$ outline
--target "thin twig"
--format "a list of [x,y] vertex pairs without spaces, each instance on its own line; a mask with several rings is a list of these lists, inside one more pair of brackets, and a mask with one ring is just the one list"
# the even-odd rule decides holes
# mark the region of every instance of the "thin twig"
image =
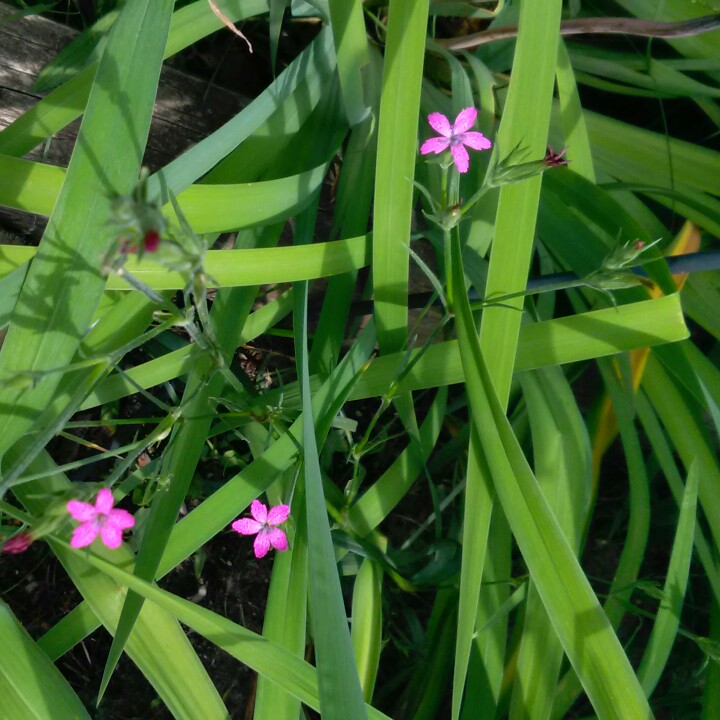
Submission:
[[[686,21],[672,22],[651,21],[637,18],[609,17],[582,18],[563,21],[560,27],[560,35],[567,36],[586,34],[619,34],[658,38],[677,38],[693,36],[720,29],[720,13]],[[517,36],[519,26],[513,25],[455,38],[445,39],[435,39],[434,42],[449,50],[456,51],[472,49],[482,45]]]

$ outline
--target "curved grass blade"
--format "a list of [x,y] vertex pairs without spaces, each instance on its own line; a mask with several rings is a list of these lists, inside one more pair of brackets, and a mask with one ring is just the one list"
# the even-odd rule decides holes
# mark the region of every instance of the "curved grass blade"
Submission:
[[[257,672],[263,675],[313,709],[319,712],[320,704],[316,670],[309,664],[259,635],[203,607],[172,594],[142,580],[91,552],[82,556],[82,562],[93,566],[144,597],[173,615],[181,622],[194,630]],[[366,711],[369,720],[391,720],[375,708],[367,707]],[[196,717],[208,717],[202,713]]]
[[[516,372],[600,357],[651,345],[674,342],[686,338],[688,334],[679,299],[677,294],[654,300],[650,300],[527,325],[521,328],[516,364]],[[431,345],[398,385],[398,393],[444,386],[463,382],[464,378],[457,340]],[[184,374],[200,357],[190,349],[172,353],[129,370],[126,374],[143,388],[149,388]],[[350,397],[354,400],[383,395],[387,389],[388,378],[393,376],[403,357],[403,353],[375,358],[354,387]],[[81,408],[86,409],[132,394],[137,389],[127,378],[114,376],[102,382]],[[286,396],[297,389],[290,383],[285,389]],[[410,352],[410,362],[414,361],[419,350]],[[652,334],[646,331],[652,326]]]
[[680,617],[687,587],[693,547],[693,537],[695,529],[699,475],[698,465],[693,463],[689,472],[680,507],[680,513],[663,592],[663,598],[644,655],[637,672],[638,679],[649,698],[660,679],[668,659],[680,625]]
[[[216,720],[225,720],[229,717],[221,699],[179,624],[172,615],[157,607],[147,606],[143,610],[127,645],[127,653],[154,687],[174,717],[190,720],[200,717]],[[82,553],[72,549],[62,541],[50,539],[49,543],[94,614],[111,634],[115,630],[124,598],[123,588],[102,572],[90,571]],[[35,481],[16,487],[15,494],[34,516],[42,516],[49,499],[69,492],[72,484],[58,472],[42,481]],[[112,551],[99,549],[108,564],[115,563],[124,567],[130,566],[134,557],[127,545]],[[42,453],[33,461],[32,470],[53,472],[55,466],[48,454]]]
[[[573,552],[547,503],[527,462],[494,390],[479,344],[468,302],[464,295],[460,293],[456,310],[458,334],[472,412],[498,498],[554,628],[600,719],[632,717],[644,720],[653,717],[650,708],[624,652]],[[453,284],[462,288],[463,276],[458,233],[452,232]]]
[[[21,157],[84,113],[97,65],[92,65],[54,91],[6,128],[0,132],[0,153]],[[164,48],[163,58],[168,58],[191,44],[223,27],[221,22],[212,12],[206,0],[198,0],[173,14],[167,44]],[[234,21],[267,12],[268,0],[217,0],[216,4]]]
[[[323,180],[326,164],[298,174],[264,182],[229,185],[193,185],[179,195],[178,202],[189,223],[197,234],[202,234],[248,227],[259,224],[269,224],[286,218],[302,209]],[[34,213],[47,215],[52,212],[69,175],[60,168],[0,155],[0,169],[3,173],[3,179],[0,183],[0,204]],[[107,237],[106,220],[98,230],[99,237]],[[176,220],[176,215],[168,203],[163,212]],[[97,190],[107,195],[111,192],[104,187]]]
[[71,720],[90,720],[90,716],[77,695],[51,661],[39,648],[16,618],[7,604],[0,600],[0,691],[2,698],[2,713],[8,718],[37,718],[62,717]]
[[[14,310],[0,357],[2,372],[40,371],[70,362],[91,320],[104,288],[104,279],[100,272],[104,247],[97,239],[104,237],[111,195],[126,194],[135,184],[148,132],[162,59],[162,52],[172,11],[172,0],[131,0],[124,8],[112,30],[95,78],[86,113],[64,183],[40,246],[38,259],[32,264]],[[0,387],[0,456],[34,424],[52,397],[61,379],[53,373],[25,392]],[[117,112],[117,97],[122,97],[123,112]],[[19,404],[24,408],[22,415],[15,412]]]

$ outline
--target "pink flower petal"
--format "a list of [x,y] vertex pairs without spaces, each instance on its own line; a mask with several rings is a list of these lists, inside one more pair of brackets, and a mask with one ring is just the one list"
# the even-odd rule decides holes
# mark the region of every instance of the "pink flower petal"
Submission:
[[91,545],[99,533],[99,527],[91,523],[85,523],[75,528],[70,543],[73,548],[81,548]]
[[438,154],[446,150],[450,143],[449,139],[442,137],[434,137],[425,141],[419,151],[424,155],[430,153]]
[[477,115],[477,110],[473,107],[469,107],[464,109],[458,114],[452,127],[452,131],[454,135],[458,135],[464,133],[470,129],[475,122]]
[[76,520],[83,522],[91,521],[96,517],[97,512],[94,506],[84,502],[76,500],[71,500],[66,503],[66,508],[70,515]]
[[469,166],[469,156],[463,145],[459,144],[451,146],[451,151],[456,167],[460,173],[467,173]]
[[290,506],[282,504],[271,508],[268,514],[266,521],[268,525],[278,525],[285,522],[290,512]]
[[259,532],[262,528],[262,524],[255,520],[248,518],[241,518],[232,523],[231,528],[242,535],[251,535]]
[[492,147],[492,142],[479,132],[465,132],[461,139],[463,144],[475,150],[485,150]]
[[441,135],[448,138],[451,135],[452,129],[449,121],[447,117],[440,113],[435,112],[428,115],[428,122],[433,129]]
[[263,530],[264,531],[259,532],[254,542],[254,551],[256,558],[261,558],[265,556],[270,549],[271,545],[267,532]]
[[102,488],[98,493],[95,504],[95,510],[100,513],[107,514],[113,508],[114,502],[112,492],[107,488]]
[[251,513],[254,519],[261,523],[265,523],[267,516],[267,507],[263,503],[258,500],[254,500],[251,504]]
[[122,531],[123,530],[133,527],[135,523],[135,519],[132,514],[122,509],[112,509],[109,513],[105,521],[105,525],[111,528],[115,528]]
[[271,528],[266,531],[266,536],[274,548],[279,551],[286,551],[288,548],[287,538],[285,532],[278,528]]
[[100,529],[101,540],[109,549],[115,549],[121,546],[122,542],[122,530],[118,528],[107,525],[103,525]]

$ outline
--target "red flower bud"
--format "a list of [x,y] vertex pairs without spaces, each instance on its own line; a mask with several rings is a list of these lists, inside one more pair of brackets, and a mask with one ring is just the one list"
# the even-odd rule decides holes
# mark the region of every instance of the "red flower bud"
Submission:
[[2,552],[10,554],[19,554],[25,552],[33,542],[33,538],[29,532],[21,532],[8,540],[2,547]]
[[144,240],[144,248],[146,252],[153,253],[157,251],[159,247],[160,241],[160,236],[158,232],[154,229],[150,229],[145,233]]

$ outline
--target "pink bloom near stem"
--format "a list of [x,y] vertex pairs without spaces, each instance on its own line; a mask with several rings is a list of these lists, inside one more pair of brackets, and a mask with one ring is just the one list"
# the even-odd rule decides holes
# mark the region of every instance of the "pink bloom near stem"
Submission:
[[469,156],[465,146],[478,150],[489,149],[492,145],[491,141],[478,132],[469,131],[475,122],[477,115],[477,110],[471,106],[462,110],[451,126],[448,118],[440,113],[431,113],[428,117],[429,124],[441,136],[431,138],[425,141],[421,147],[420,152],[424,155],[430,153],[438,154],[449,148],[455,165],[460,173],[467,173],[469,166]]
[[158,232],[154,229],[150,229],[145,233],[144,240],[144,248],[146,252],[153,253],[157,251],[159,247],[160,241],[160,236]]
[[2,548],[2,552],[10,554],[19,554],[24,552],[29,548],[33,541],[33,536],[28,532],[24,531],[17,534],[5,542]]
[[135,518],[128,511],[113,508],[114,502],[112,492],[107,488],[103,488],[98,493],[94,506],[90,504],[76,500],[69,501],[66,506],[71,516],[82,523],[75,529],[70,543],[73,548],[80,548],[88,546],[100,535],[102,542],[109,548],[114,549],[119,547],[122,543],[122,531],[135,525]]
[[272,547],[279,551],[287,550],[288,544],[285,532],[276,526],[286,521],[290,511],[290,507],[286,505],[277,505],[269,509],[261,502],[255,499],[251,505],[252,518],[241,518],[232,523],[232,529],[241,534],[246,535],[257,534],[254,543],[254,553],[257,558],[263,558]]

